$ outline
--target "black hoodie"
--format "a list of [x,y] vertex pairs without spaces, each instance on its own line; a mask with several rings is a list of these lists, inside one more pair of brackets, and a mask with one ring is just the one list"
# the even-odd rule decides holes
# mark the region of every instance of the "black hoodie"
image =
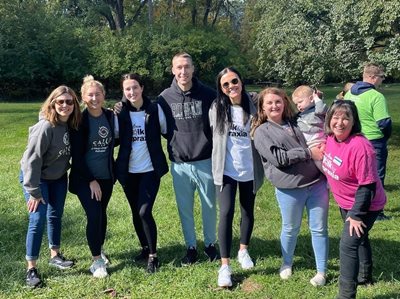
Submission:
[[202,160],[211,158],[212,146],[212,134],[210,128],[208,116],[208,112],[212,103],[216,96],[215,91],[205,85],[196,78],[191,79],[193,84],[190,90],[185,92],[179,87],[175,78],[174,78],[170,87],[164,90],[158,98],[158,102],[162,108],[165,114],[167,122],[167,132],[166,136],[168,143],[168,147],[169,159],[173,162],[189,162]]

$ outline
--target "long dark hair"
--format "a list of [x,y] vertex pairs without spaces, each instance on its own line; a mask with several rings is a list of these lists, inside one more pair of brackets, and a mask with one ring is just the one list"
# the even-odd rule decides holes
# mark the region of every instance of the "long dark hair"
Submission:
[[240,106],[243,108],[243,120],[245,125],[249,119],[250,111],[249,97],[246,92],[244,83],[240,74],[235,68],[231,67],[224,68],[217,76],[216,81],[217,97],[215,101],[216,109],[216,127],[220,134],[225,134],[225,127],[226,121],[230,127],[232,120],[231,111],[230,107],[232,104],[228,96],[224,94],[220,82],[222,76],[229,72],[235,73],[238,77],[242,85],[241,100]]
[[[120,83],[122,91],[122,99],[121,101],[126,104],[130,102],[126,99],[124,91],[123,86],[124,81],[129,80],[134,80],[138,82],[140,87],[144,88],[144,81],[142,77],[139,74],[135,73],[126,73],[128,74],[124,74],[121,76]],[[143,103],[143,107],[146,107],[150,101],[150,100],[146,95],[142,93]]]

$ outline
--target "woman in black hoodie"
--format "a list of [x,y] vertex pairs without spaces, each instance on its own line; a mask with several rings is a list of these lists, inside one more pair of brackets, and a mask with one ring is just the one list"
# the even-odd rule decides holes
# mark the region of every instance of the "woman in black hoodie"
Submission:
[[107,226],[107,216],[106,211],[112,192],[115,181],[114,174],[114,151],[115,137],[114,133],[115,129],[116,119],[112,111],[104,109],[103,105],[105,101],[105,90],[101,82],[94,80],[93,76],[85,76],[81,91],[82,101],[87,108],[82,112],[82,120],[78,130],[71,132],[71,142],[72,146],[71,151],[72,163],[69,188],[70,192],[77,195],[85,211],[87,218],[86,235],[89,247],[92,255],[93,263],[89,269],[95,278],[105,278],[108,274],[106,268],[109,262],[108,259],[102,249],[105,239]]
[[165,116],[159,105],[151,102],[143,93],[144,86],[141,77],[137,74],[127,74],[122,76],[121,83],[123,91],[123,106],[121,111],[118,115],[119,123],[120,148],[116,163],[116,175],[122,186],[132,211],[133,224],[142,247],[141,253],[136,257],[135,261],[147,259],[147,269],[148,273],[154,273],[160,265],[157,256],[157,228],[152,213],[152,209],[159,189],[161,177],[168,172],[168,167],[161,143],[161,135],[167,132]]

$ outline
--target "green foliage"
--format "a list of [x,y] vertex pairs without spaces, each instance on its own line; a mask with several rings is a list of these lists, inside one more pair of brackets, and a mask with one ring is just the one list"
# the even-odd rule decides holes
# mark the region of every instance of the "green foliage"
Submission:
[[[21,97],[43,95],[59,84],[68,84],[78,90],[82,76],[89,73],[104,81],[107,87],[112,90],[119,89],[119,75],[128,72],[137,72],[146,77],[146,89],[155,96],[159,91],[169,85],[171,79],[170,62],[173,55],[181,51],[189,52],[194,58],[197,74],[202,80],[213,84],[215,75],[225,66],[234,65],[245,70],[245,64],[238,45],[232,37],[207,27],[201,28],[185,27],[173,22],[156,23],[150,29],[146,23],[135,24],[122,31],[112,31],[105,27],[100,27],[99,16],[95,14],[101,7],[88,2],[66,1],[56,1],[52,2],[31,0],[18,3],[0,2],[0,9],[2,16],[0,23],[0,76],[1,86],[0,97]],[[105,1],[99,1],[104,5]]]
[[[400,7],[397,0],[377,0],[372,2],[365,0],[291,0],[173,1],[152,1],[122,0],[34,0],[12,1],[0,0],[0,98],[44,96],[51,89],[60,84],[67,84],[77,89],[84,75],[90,73],[104,82],[112,94],[119,91],[119,77],[122,73],[134,71],[146,76],[146,90],[153,96],[171,83],[170,61],[173,55],[182,50],[193,55],[197,75],[212,86],[216,75],[223,67],[234,65],[247,80],[278,81],[290,85],[302,83],[319,84],[325,82],[342,82],[358,79],[361,74],[361,67],[365,61],[371,60],[385,65],[390,80],[400,79]],[[118,10],[118,4],[122,4],[123,10]]]
[[2,15],[0,31],[1,42],[0,51],[0,80],[4,87],[3,92],[13,95],[26,96],[41,92],[43,88],[50,88],[61,83],[68,84],[81,77],[87,63],[86,44],[85,39],[81,38],[72,22],[62,17],[47,13],[43,6],[24,1],[17,5],[11,5],[3,6],[7,14]]
[[119,33],[101,30],[93,29],[92,33],[90,58],[91,72],[109,82],[109,87],[116,88],[121,74],[129,72],[136,72],[147,78],[146,85],[146,91],[154,96],[171,83],[171,59],[176,53],[184,51],[190,53],[193,57],[197,75],[204,81],[213,84],[215,79],[215,75],[227,65],[236,65],[243,68],[243,63],[238,45],[221,33],[205,29],[185,28],[174,26],[167,28],[153,27],[151,31],[144,25],[134,25]]
[[366,60],[371,60],[384,64],[391,76],[398,78],[399,61],[400,9],[397,1],[382,1],[348,0],[341,1],[325,0],[317,1],[303,0],[299,1],[267,0],[259,3],[255,8],[258,13],[261,9],[264,13],[258,22],[255,48],[258,52],[258,64],[260,72],[268,78],[280,78],[290,85],[303,82],[316,83],[354,80],[360,76],[360,68]]

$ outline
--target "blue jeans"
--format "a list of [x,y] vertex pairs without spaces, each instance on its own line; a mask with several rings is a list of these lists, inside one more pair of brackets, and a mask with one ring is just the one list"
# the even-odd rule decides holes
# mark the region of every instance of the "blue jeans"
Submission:
[[292,266],[293,262],[293,257],[302,220],[303,211],[305,207],[308,215],[308,222],[311,235],[312,245],[316,261],[317,271],[326,273],[328,257],[328,233],[327,222],[329,203],[327,184],[325,178],[312,185],[303,188],[289,189],[276,188],[276,195],[280,209],[282,218],[281,247],[283,259],[283,264]]
[[[56,249],[60,247],[61,231],[61,219],[63,214],[65,201],[67,190],[67,173],[59,179],[55,180],[41,180],[40,187],[45,204],[39,203],[37,210],[34,212],[29,213],[29,222],[26,240],[26,260],[29,261],[38,259],[46,220],[47,220],[47,228],[49,248]],[[30,196],[22,186],[22,188],[26,202],[28,201]],[[22,182],[22,172],[20,175],[20,182]]]
[[211,171],[211,159],[198,161],[178,163],[174,162],[171,163],[171,171],[173,179],[173,183],[177,205],[181,222],[185,243],[187,247],[191,246],[196,247],[196,238],[194,218],[193,208],[194,204],[194,193],[197,188],[201,203],[204,241],[206,246],[216,242],[216,198],[215,187]]
[[384,186],[384,183],[386,171],[386,166],[388,154],[387,143],[387,139],[385,138],[379,138],[381,139],[371,140],[370,141],[373,146],[375,150],[377,163],[378,173],[380,179],[382,183],[382,186]]

